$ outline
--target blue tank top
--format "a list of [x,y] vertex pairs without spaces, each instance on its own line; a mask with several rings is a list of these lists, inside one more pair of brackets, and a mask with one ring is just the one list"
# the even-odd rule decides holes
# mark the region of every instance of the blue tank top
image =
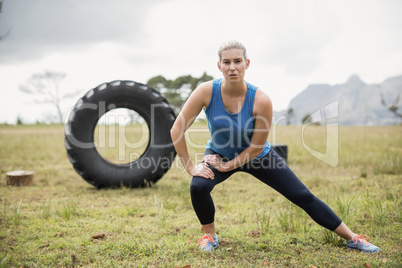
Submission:
[[[247,86],[247,91],[243,106],[239,112],[235,114],[228,112],[224,107],[221,95],[221,89],[222,79],[215,79],[213,82],[212,95],[207,109],[204,109],[206,116],[209,130],[211,134],[211,140],[208,141],[206,147],[212,149],[213,151],[230,160],[234,158],[238,155],[250,145],[254,127],[255,119],[253,115],[253,110],[254,100],[257,88],[256,86],[246,82]],[[269,151],[271,146],[267,140],[262,152],[255,158],[263,158]]]

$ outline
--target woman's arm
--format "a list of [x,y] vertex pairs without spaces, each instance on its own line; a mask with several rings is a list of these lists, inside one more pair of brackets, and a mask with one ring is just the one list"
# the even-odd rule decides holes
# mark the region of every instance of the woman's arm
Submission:
[[211,97],[212,91],[212,82],[207,82],[202,84],[194,90],[187,100],[173,125],[171,129],[171,137],[176,151],[185,169],[190,175],[195,176],[199,176],[207,178],[212,179],[214,178],[214,174],[205,162],[198,165],[194,166],[189,155],[187,146],[185,138],[185,132],[192,124],[201,111],[203,107],[208,105]]
[[252,160],[261,153],[267,141],[272,120],[273,111],[272,107],[272,103],[270,99],[262,90],[258,89],[256,93],[254,106],[253,110],[255,118],[255,123],[252,137],[250,146],[248,147],[235,158],[227,162],[222,162],[222,158],[218,155],[209,155],[203,158],[204,162],[209,163],[223,173],[237,168]]

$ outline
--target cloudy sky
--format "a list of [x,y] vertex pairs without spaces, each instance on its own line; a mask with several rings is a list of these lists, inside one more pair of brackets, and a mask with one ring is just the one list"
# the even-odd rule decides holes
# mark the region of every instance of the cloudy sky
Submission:
[[[18,115],[26,122],[42,120],[55,111],[53,107],[32,103],[32,97],[21,92],[18,88],[33,74],[47,70],[67,73],[61,85],[62,91],[78,92],[82,94],[101,83],[114,80],[126,79],[144,83],[153,76],[162,75],[169,79],[188,74],[199,77],[204,71],[215,77],[220,77],[220,73],[216,66],[218,45],[227,40],[238,39],[246,45],[251,63],[245,79],[260,87],[271,97],[275,110],[286,109],[291,99],[310,84],[323,83],[336,84],[345,82],[351,75],[358,75],[365,83],[379,83],[387,78],[402,74],[402,1],[398,0],[292,0],[145,0],[2,0],[3,6],[0,15],[0,35],[6,35],[0,42],[0,123],[15,123]],[[63,111],[67,112],[78,98],[63,102]]]

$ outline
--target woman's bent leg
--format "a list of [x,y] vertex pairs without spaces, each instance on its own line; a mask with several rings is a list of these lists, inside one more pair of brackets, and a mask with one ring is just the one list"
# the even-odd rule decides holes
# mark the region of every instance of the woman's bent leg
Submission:
[[[211,167],[212,171],[214,172],[215,176],[213,180],[197,176],[193,177],[190,188],[191,198],[192,204],[196,214],[201,224],[204,225],[210,224],[214,222],[215,208],[212,198],[210,193],[216,185],[222,182],[228,178],[234,171],[230,172],[222,173],[215,169]],[[211,150],[207,148],[204,155],[211,154],[216,154]]]
[[215,185],[215,181],[201,177],[193,177],[190,188],[191,198],[192,204],[196,214],[201,224],[206,225],[204,224],[209,224],[214,222],[215,208],[212,198],[210,194]]

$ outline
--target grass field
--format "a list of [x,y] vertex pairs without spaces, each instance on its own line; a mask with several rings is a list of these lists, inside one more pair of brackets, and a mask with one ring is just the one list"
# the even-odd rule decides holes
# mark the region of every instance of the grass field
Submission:
[[[189,194],[190,176],[182,171],[180,163],[175,163],[166,175],[152,187],[137,189],[126,188],[98,190],[85,182],[73,169],[67,158],[64,146],[63,126],[0,126],[0,267],[181,267],[188,265],[197,267],[364,267],[365,262],[375,267],[402,267],[402,240],[401,195],[402,169],[402,127],[339,127],[339,162],[336,168],[324,163],[310,154],[303,145],[303,141],[316,151],[325,152],[326,136],[326,127],[312,126],[307,128],[302,139],[301,126],[278,126],[271,135],[271,141],[288,144],[289,150],[288,164],[313,193],[328,204],[354,232],[368,235],[373,243],[381,247],[381,252],[369,255],[345,249],[345,242],[316,224],[300,209],[271,189],[252,177],[238,173],[212,191],[216,207],[216,223],[221,245],[212,253],[199,252],[196,243],[202,232],[192,207]],[[18,169],[35,171],[34,185],[23,187],[6,186],[5,172]],[[206,125],[196,124],[190,135],[194,144],[204,144],[208,138],[208,133],[197,131]],[[203,151],[202,146],[190,147],[192,157]]]

